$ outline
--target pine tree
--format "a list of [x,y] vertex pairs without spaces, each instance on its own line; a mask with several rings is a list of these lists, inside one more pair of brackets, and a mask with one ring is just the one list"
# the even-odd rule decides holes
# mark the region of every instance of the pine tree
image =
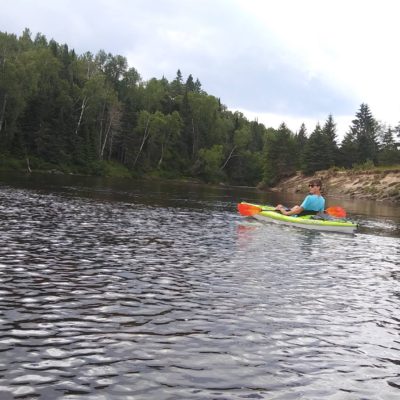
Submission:
[[302,169],[304,160],[304,153],[308,139],[307,136],[307,131],[306,127],[304,123],[302,123],[298,132],[295,137],[296,145],[296,165],[297,169]]
[[170,86],[171,96],[174,98],[179,95],[182,95],[184,90],[183,87],[183,78],[180,69],[178,69],[177,72],[176,78],[171,82]]
[[195,84],[192,75],[190,74],[187,79],[186,82],[185,86],[186,90],[190,92],[194,92],[195,90]]
[[391,165],[396,164],[400,162],[400,152],[397,148],[394,136],[395,131],[389,126],[387,129],[383,130],[381,144],[381,148],[379,154],[379,160],[380,164],[385,165]]
[[333,166],[337,164],[338,158],[338,148],[336,140],[337,138],[336,129],[336,125],[333,119],[333,115],[329,115],[322,129],[322,134],[325,136],[326,140],[325,158],[326,162],[328,168]]
[[355,132],[350,129],[346,134],[341,144],[339,151],[339,165],[347,168],[351,168],[358,161],[357,154],[357,145]]
[[281,178],[293,175],[296,171],[296,166],[295,149],[296,145],[293,133],[288,129],[285,123],[282,123],[277,131],[270,129],[267,133],[264,152],[264,156],[263,181],[268,185],[273,185],[281,179]]
[[303,147],[304,147],[307,141],[307,129],[304,123],[302,123],[298,132],[296,136],[297,145],[302,148]]
[[394,129],[394,134],[396,135],[396,139],[397,147],[400,151],[400,121],[399,123]]
[[378,123],[374,118],[367,104],[363,103],[360,107],[360,110],[356,114],[356,119],[352,121],[353,124],[350,128],[355,137],[357,149],[356,159],[357,163],[363,163],[369,160],[375,163],[377,162],[378,148],[377,136],[378,128]]
[[327,136],[324,134],[319,122],[311,135],[305,147],[304,156],[304,163],[303,170],[305,174],[311,174],[317,171],[327,169],[330,165],[330,161],[326,157],[325,151],[328,145],[328,141]]
[[201,90],[202,86],[201,83],[197,77],[196,80],[194,84],[194,91],[197,93],[201,93],[206,94],[204,93],[203,93],[202,88]]

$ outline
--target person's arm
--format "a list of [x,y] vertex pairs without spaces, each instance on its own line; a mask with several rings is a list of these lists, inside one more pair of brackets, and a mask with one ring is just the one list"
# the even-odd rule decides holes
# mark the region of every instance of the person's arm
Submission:
[[304,210],[304,208],[298,205],[296,205],[289,210],[287,211],[284,206],[280,205],[278,205],[275,209],[279,211],[284,215],[290,216],[291,215],[296,215],[300,213]]

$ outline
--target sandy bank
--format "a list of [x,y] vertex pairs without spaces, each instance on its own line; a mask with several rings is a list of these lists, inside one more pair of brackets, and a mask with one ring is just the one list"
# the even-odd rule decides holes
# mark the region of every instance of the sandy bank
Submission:
[[311,177],[298,173],[294,176],[284,179],[271,190],[292,193],[300,193],[305,191],[308,181],[314,178],[318,178],[322,179],[324,188],[324,193],[332,196],[339,197],[365,199],[394,202],[400,202],[400,170],[388,170],[380,171],[376,170],[368,171],[353,171],[355,170],[343,171],[328,170],[326,171],[319,171]]

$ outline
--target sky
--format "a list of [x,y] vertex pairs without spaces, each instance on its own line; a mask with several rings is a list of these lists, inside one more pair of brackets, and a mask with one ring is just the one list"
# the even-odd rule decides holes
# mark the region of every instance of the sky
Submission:
[[29,28],[33,37],[39,32],[61,44],[65,43],[79,54],[89,51],[95,54],[100,50],[127,57],[129,66],[137,70],[144,81],[154,78],[173,80],[179,68],[185,81],[189,74],[200,80],[203,90],[217,97],[232,111],[240,111],[250,120],[256,119],[267,127],[277,128],[283,122],[296,133],[304,122],[310,135],[318,122],[323,125],[330,113],[336,122],[339,141],[343,138],[362,103],[368,104],[374,117],[386,125],[397,126],[400,121],[400,53],[398,47],[400,36],[400,1],[394,0],[154,0],[0,0],[0,31],[20,36],[25,28]]

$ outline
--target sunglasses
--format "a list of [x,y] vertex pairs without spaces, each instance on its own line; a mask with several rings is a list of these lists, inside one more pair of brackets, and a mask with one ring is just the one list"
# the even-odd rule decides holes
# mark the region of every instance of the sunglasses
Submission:
[[318,187],[318,185],[310,184],[307,186],[312,187]]

